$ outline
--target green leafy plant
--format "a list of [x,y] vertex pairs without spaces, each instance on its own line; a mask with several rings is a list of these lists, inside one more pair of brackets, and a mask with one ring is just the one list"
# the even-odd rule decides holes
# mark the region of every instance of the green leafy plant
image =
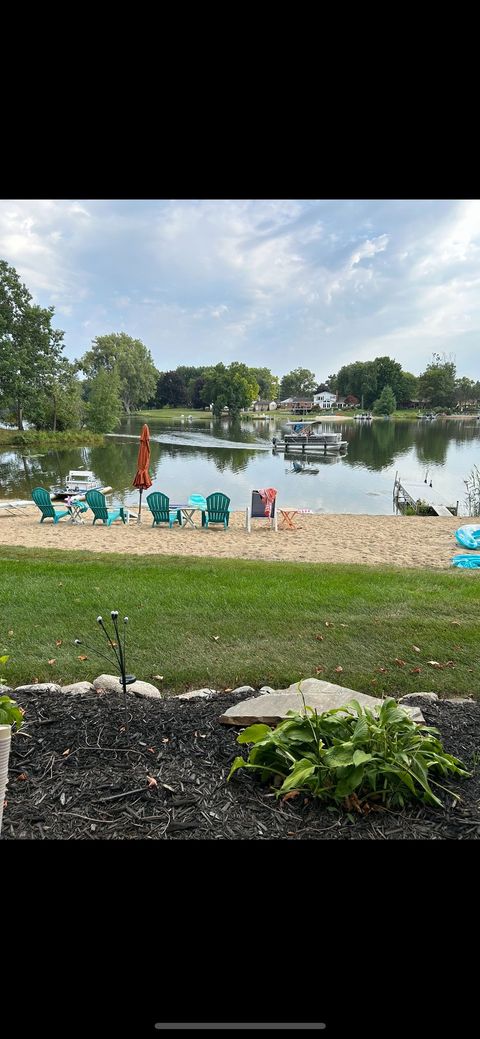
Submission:
[[[23,713],[14,700],[13,701],[8,695],[0,696],[0,725],[13,725],[15,722],[18,730],[22,724],[23,720]],[[2,672],[9,658],[6,654],[0,657],[0,693],[2,687],[5,683],[5,679]]]
[[339,803],[353,795],[358,804],[375,801],[388,806],[403,806],[406,801],[416,799],[442,807],[442,800],[433,792],[431,784],[446,789],[431,777],[455,773],[465,776],[469,775],[461,761],[446,753],[437,737],[438,730],[428,726],[418,726],[404,709],[392,699],[386,699],[377,712],[363,707],[354,699],[343,707],[319,714],[308,706],[303,713],[290,711],[288,717],[272,730],[267,724],[255,724],[245,729],[237,738],[239,744],[253,744],[247,760],[238,756],[231,766],[228,781],[240,767],[258,770],[263,781],[274,778],[278,796],[301,790],[326,801]]
[[4,675],[4,668],[9,658],[8,655],[0,656],[0,686],[6,682]]
[[23,715],[21,710],[18,706],[15,701],[11,699],[8,695],[0,696],[0,725],[12,725],[15,723],[18,731],[23,722]]

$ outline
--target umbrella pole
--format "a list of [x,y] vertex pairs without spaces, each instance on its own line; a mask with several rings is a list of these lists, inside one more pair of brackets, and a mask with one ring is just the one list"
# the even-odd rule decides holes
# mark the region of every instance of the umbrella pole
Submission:
[[140,487],[139,498],[139,509],[138,513],[137,522],[139,525],[141,522],[141,515],[142,497],[142,493],[143,489],[141,488]]

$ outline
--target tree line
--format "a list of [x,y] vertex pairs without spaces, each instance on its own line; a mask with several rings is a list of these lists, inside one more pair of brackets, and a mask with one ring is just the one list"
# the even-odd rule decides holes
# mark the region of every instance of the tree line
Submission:
[[[144,407],[211,408],[218,416],[226,407],[233,416],[248,408],[256,399],[280,401],[292,397],[311,399],[318,386],[314,371],[299,367],[279,378],[266,367],[250,367],[238,361],[207,366],[179,366],[174,370],[159,372],[147,347],[141,341],[121,332],[97,336],[83,356],[71,363],[64,355],[64,332],[53,327],[54,307],[43,308],[35,304],[30,293],[13,267],[0,259],[0,419],[23,430],[25,421],[42,430],[78,429],[84,426],[96,432],[107,432],[115,428],[121,416]],[[419,377],[403,370],[399,363],[387,357],[347,365],[328,377],[322,387],[342,396],[355,398],[365,407],[386,414],[414,400],[420,400],[432,407],[449,408],[480,399],[480,383],[467,378],[457,378],[455,363],[435,353],[432,361]]]

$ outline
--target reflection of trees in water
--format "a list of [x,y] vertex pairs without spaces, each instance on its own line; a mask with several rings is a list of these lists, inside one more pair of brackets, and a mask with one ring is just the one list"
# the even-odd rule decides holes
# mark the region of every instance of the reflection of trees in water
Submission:
[[[90,455],[90,466],[96,476],[101,482],[103,486],[110,486],[116,491],[126,491],[132,488],[132,484],[136,471],[139,445],[139,441],[131,441],[106,438],[105,445],[101,447],[92,447]],[[152,443],[151,457],[153,461],[156,455],[158,460],[158,451]]]
[[185,447],[179,448],[161,445],[160,458],[160,462],[167,458],[187,457],[190,458],[194,457],[201,461],[207,460],[213,463],[218,471],[223,473],[227,470],[237,472],[245,469],[251,459],[257,455],[257,452],[246,449],[220,448],[201,448],[203,449]]
[[30,498],[33,487],[42,486],[49,490],[64,485],[70,469],[78,469],[81,465],[85,466],[85,449],[56,450],[34,457],[34,452],[30,455],[17,451],[11,451],[0,455],[0,481],[3,493],[9,497]]
[[343,430],[343,437],[348,440],[348,451],[345,459],[346,463],[352,466],[362,465],[372,471],[378,471],[392,466],[397,459],[410,451],[415,441],[415,434],[410,424],[379,420],[371,423],[367,426],[362,423],[357,423],[353,429]]
[[419,462],[424,464],[429,463],[435,463],[440,464],[445,462],[448,448],[452,440],[451,433],[447,428],[448,424],[444,423],[433,422],[426,424],[421,423],[416,440],[416,451]]

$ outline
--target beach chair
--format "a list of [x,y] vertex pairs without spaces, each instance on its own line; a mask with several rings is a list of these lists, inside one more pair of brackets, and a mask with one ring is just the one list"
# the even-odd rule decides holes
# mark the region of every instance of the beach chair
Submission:
[[44,519],[52,518],[56,525],[62,517],[71,515],[69,510],[55,509],[53,505],[49,494],[47,490],[41,487],[38,487],[32,490],[32,499],[41,511],[42,515],[39,523],[43,523]]
[[251,505],[246,507],[246,528],[249,533],[251,532],[251,519],[262,518],[270,519],[271,528],[278,532],[277,520],[278,500],[276,493],[269,504],[271,508],[267,508],[267,500],[262,496],[258,490],[253,490],[252,493]]
[[207,529],[211,523],[223,523],[225,531],[227,529],[229,521],[229,512],[230,498],[221,493],[217,492],[207,496],[206,501],[207,509],[204,514],[205,520],[204,525]]
[[188,500],[188,505],[193,508],[202,510],[202,527],[206,526],[205,525],[207,504],[206,499],[203,495],[197,494],[190,494]]
[[153,492],[146,496],[147,505],[152,514],[153,518],[152,527],[164,522],[169,522],[169,526],[171,529],[176,521],[182,526],[182,519],[180,510],[171,511],[169,507],[169,497],[161,492]]
[[99,519],[109,527],[116,519],[121,519],[124,524],[127,522],[126,510],[122,507],[115,509],[111,509],[107,508],[105,495],[101,492],[95,489],[91,489],[86,492],[85,497],[88,504],[94,515],[93,526]]

